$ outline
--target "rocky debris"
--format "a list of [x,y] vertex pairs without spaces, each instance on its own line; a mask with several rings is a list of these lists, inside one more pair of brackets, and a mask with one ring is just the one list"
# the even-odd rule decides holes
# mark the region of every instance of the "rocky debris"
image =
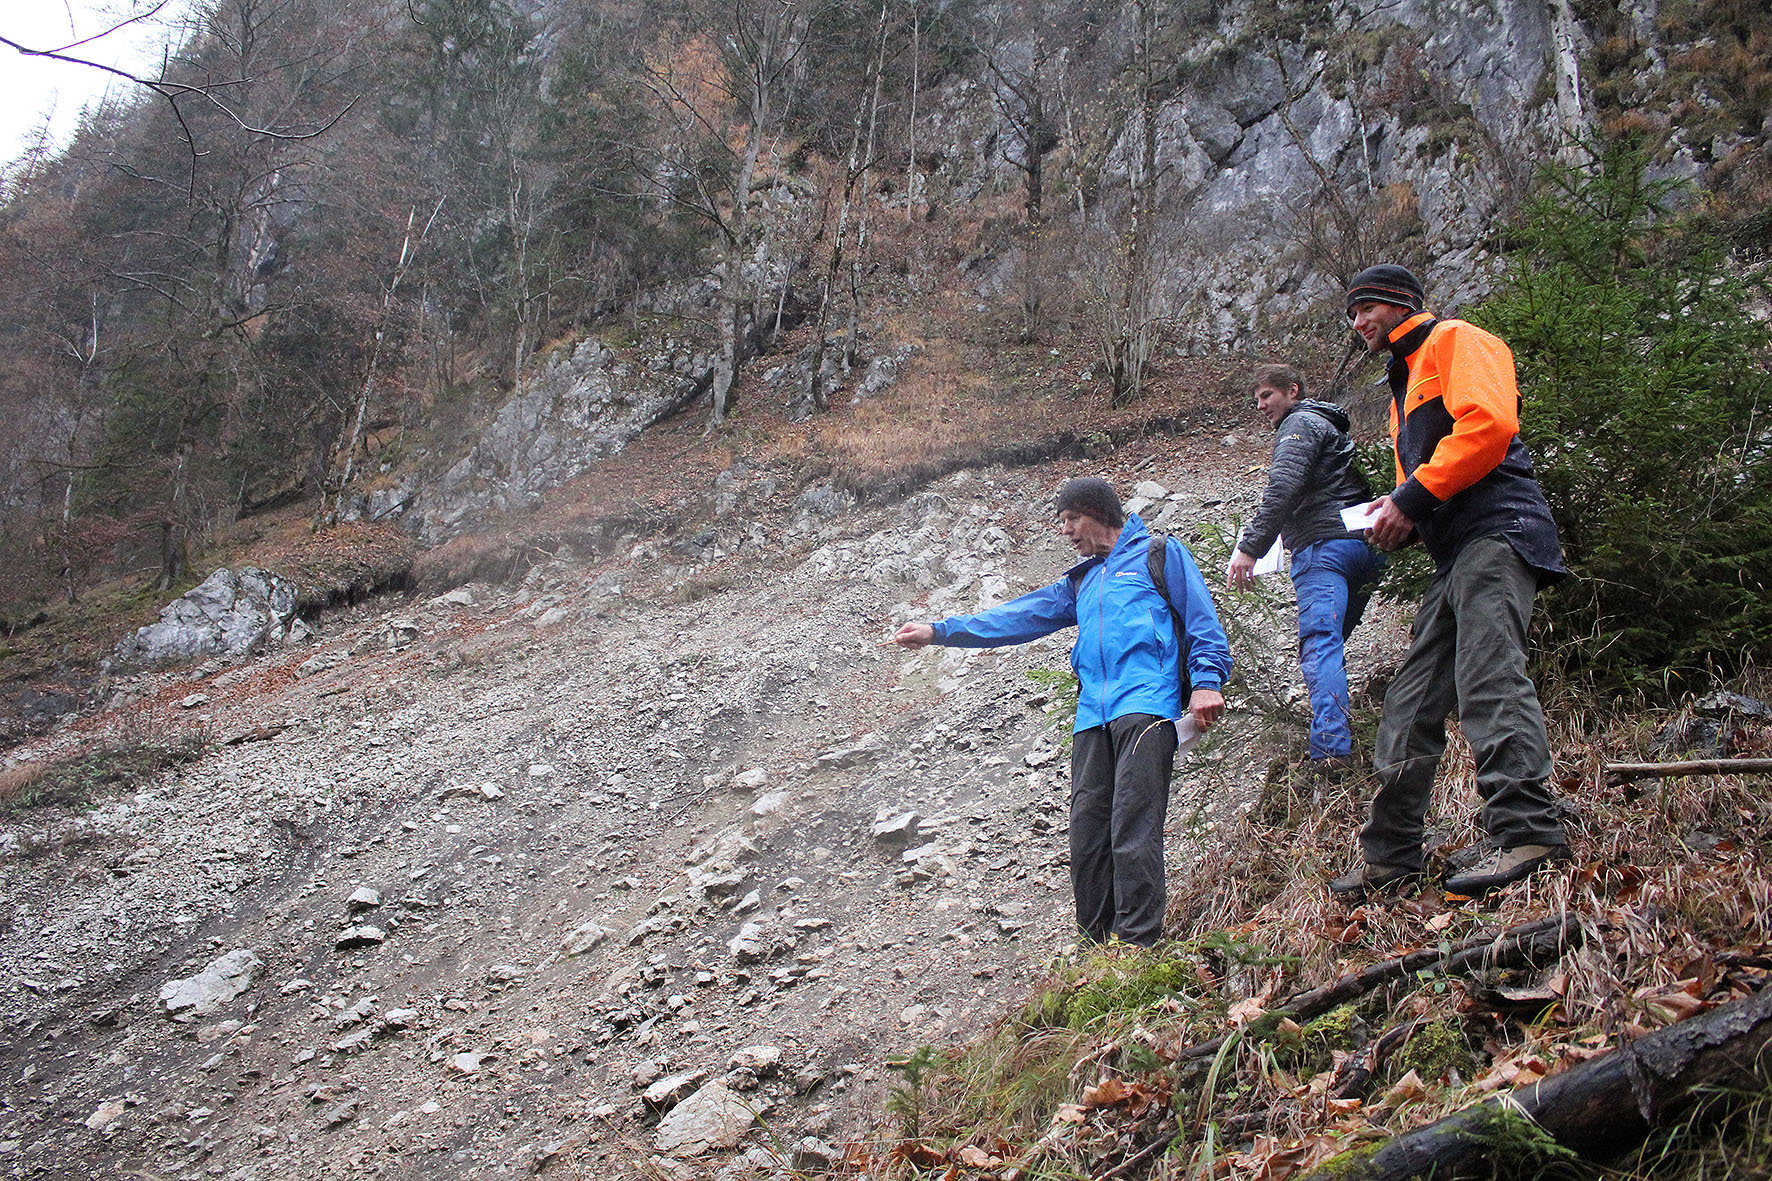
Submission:
[[340,950],[377,946],[385,941],[386,935],[382,928],[370,925],[355,925],[345,929],[335,940],[335,949]]
[[103,1102],[83,1121],[86,1128],[95,1132],[104,1132],[120,1121],[127,1109],[126,1103],[120,1099],[111,1099]]
[[917,837],[921,819],[915,811],[892,812],[887,810],[878,814],[870,832],[876,841],[889,846],[902,847]]
[[[16,968],[15,1006],[47,1033],[68,1029],[81,1051],[55,1063],[65,1126],[81,1133],[77,1152],[43,1122],[0,1105],[0,1143],[21,1142],[7,1166],[54,1175],[67,1154],[100,1176],[123,1156],[168,1177],[199,1169],[317,1177],[370,1150],[392,1181],[528,1169],[539,1146],[558,1145],[548,1171],[624,1174],[655,1133],[640,1093],[667,1075],[690,1074],[772,1114],[766,1175],[785,1170],[801,1136],[839,1144],[879,1112],[885,1049],[958,1037],[1019,999],[1063,941],[1062,770],[1023,756],[1055,750],[1023,670],[1063,665],[1064,639],[1000,652],[902,653],[870,644],[892,619],[923,618],[937,594],[968,608],[996,576],[1012,591],[1047,580],[1069,555],[1012,542],[1050,527],[1041,499],[1057,481],[1037,473],[945,478],[934,492],[854,518],[820,518],[816,546],[829,548],[830,573],[805,560],[734,562],[723,574],[748,589],[716,604],[674,602],[677,559],[637,539],[596,570],[541,560],[520,587],[476,591],[476,608],[406,607],[430,635],[471,655],[458,669],[433,669],[419,652],[383,648],[385,608],[368,604],[329,628],[311,678],[264,677],[271,661],[203,686],[216,702],[291,721],[278,742],[227,747],[82,817],[53,858],[0,857],[13,923],[0,931],[0,951]],[[129,973],[114,966],[120,938],[161,962],[197,967],[234,945],[259,947],[277,982],[185,1026],[132,1027]],[[930,592],[871,580],[874,563],[929,550]],[[106,1134],[78,1126],[120,1084],[144,1095]],[[0,1065],[29,1092],[36,1037],[0,1044]],[[625,600],[601,616],[584,611],[576,587],[620,580]],[[174,705],[197,687],[176,673],[149,673],[139,687]],[[536,603],[580,608],[545,637],[529,629]],[[661,1176],[722,1176],[728,1159],[659,1164]],[[387,943],[334,949],[340,928],[370,923]],[[912,813],[899,845],[874,840],[871,825]],[[322,1133],[321,1115],[357,1094],[357,1115]],[[818,759],[859,745],[877,750],[852,769]],[[279,1099],[313,1086],[313,1106],[293,1120]],[[34,847],[52,839],[11,822],[0,835]],[[740,1147],[750,1115],[730,1107]],[[115,1025],[88,1022],[97,1009],[122,1013]],[[448,1143],[448,1160],[418,1149]]]
[[737,934],[728,942],[728,949],[734,961],[740,965],[774,959],[792,948],[792,943],[785,940],[768,921],[757,920],[744,923]]
[[770,783],[769,773],[764,768],[752,768],[735,773],[732,779],[732,783],[735,789],[743,791],[759,792]]
[[320,1117],[322,1125],[328,1129],[334,1129],[354,1119],[359,1111],[361,1102],[360,1097],[352,1096],[325,1109]]
[[259,956],[249,950],[239,948],[214,960],[195,976],[171,981],[160,988],[159,1000],[163,1013],[176,1020],[187,1021],[213,1013],[251,988],[262,966]]
[[377,1025],[366,1025],[350,1033],[334,1042],[331,1047],[334,1052],[348,1055],[359,1052],[369,1046],[381,1031]]
[[600,945],[612,936],[614,932],[609,928],[594,921],[588,921],[571,930],[562,940],[561,951],[569,957],[585,954]]
[[349,1029],[373,1016],[379,1002],[377,997],[369,996],[361,999],[354,1004],[337,1014],[333,1020],[333,1027],[337,1030]]
[[660,1078],[646,1086],[641,1095],[641,1102],[651,1110],[664,1111],[676,1106],[708,1077],[706,1070],[694,1070],[670,1075]]
[[693,865],[687,869],[691,890],[712,901],[717,901],[731,897],[741,892],[750,875],[746,869],[735,869],[722,873],[709,873]]
[[1170,494],[1168,489],[1162,485],[1153,481],[1145,480],[1136,484],[1132,490],[1132,494],[1123,507],[1127,513],[1138,513],[1141,517],[1147,515],[1154,506],[1159,506],[1168,500]]
[[773,1045],[760,1044],[743,1048],[733,1053],[729,1061],[730,1068],[737,1070],[747,1070],[761,1078],[771,1077],[779,1070],[782,1060],[782,1049]]
[[252,566],[238,570],[217,569],[205,581],[162,609],[158,621],[140,629],[117,644],[112,660],[121,668],[148,668],[175,663],[185,663],[208,656],[239,656],[282,637],[295,614],[298,587],[289,580]]
[[423,633],[418,621],[410,618],[394,617],[385,621],[379,637],[380,645],[390,650],[398,650],[418,640]]
[[869,734],[857,742],[822,752],[818,758],[818,764],[825,769],[846,769],[877,760],[884,754],[884,740],[879,734]]
[[380,907],[382,903],[381,892],[369,887],[358,887],[346,898],[346,907],[348,912],[355,913]]
[[796,1170],[807,1172],[826,1170],[837,1164],[842,1159],[840,1151],[828,1143],[814,1136],[801,1137],[794,1146],[791,1158],[791,1165]]
[[679,1103],[661,1119],[654,1136],[655,1147],[660,1152],[679,1157],[699,1156],[714,1150],[734,1148],[760,1113],[750,1102],[717,1080],[708,1083]]

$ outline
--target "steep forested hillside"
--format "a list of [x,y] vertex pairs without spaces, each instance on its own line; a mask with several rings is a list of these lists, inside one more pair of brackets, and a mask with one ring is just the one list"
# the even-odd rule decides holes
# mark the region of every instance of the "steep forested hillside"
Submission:
[[727,418],[755,351],[778,353],[790,368],[748,413],[817,414],[869,359],[901,347],[894,309],[932,310],[946,293],[986,340],[1048,343],[1086,356],[1075,385],[1132,401],[1171,355],[1264,344],[1313,357],[1335,347],[1334,285],[1371,257],[1392,257],[1425,269],[1446,305],[1490,287],[1502,223],[1571,136],[1637,135],[1657,172],[1708,185],[1721,227],[1749,249],[1764,248],[1766,15],[1755,6],[1706,2],[1587,10],[1578,5],[1260,4],[1233,11],[1175,0],[1080,4],[952,2],[514,3],[503,0],[224,0],[201,6],[150,89],[91,113],[70,144],[15,162],[4,175],[2,443],[8,624],[117,571],[156,566],[168,588],[243,515],[296,502],[321,523],[351,513],[352,497],[412,474],[400,507],[425,499],[493,411],[535,375],[539,356],[595,337],[640,372],[617,396]]

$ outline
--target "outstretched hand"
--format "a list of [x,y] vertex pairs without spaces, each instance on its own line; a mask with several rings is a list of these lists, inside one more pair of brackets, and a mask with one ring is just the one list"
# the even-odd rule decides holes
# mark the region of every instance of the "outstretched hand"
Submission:
[[934,636],[932,625],[925,623],[906,623],[897,630],[893,637],[894,641],[907,649],[918,650],[933,642]]

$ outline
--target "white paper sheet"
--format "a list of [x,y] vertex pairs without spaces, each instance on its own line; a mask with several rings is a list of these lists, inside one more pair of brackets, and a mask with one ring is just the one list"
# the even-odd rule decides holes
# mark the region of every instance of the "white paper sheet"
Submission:
[[1185,713],[1173,721],[1178,741],[1177,754],[1186,754],[1197,742],[1203,733],[1191,713]]
[[1341,509],[1341,517],[1345,527],[1350,531],[1359,531],[1369,528],[1376,522],[1378,514],[1378,502],[1374,501]]
[[[1283,538],[1276,538],[1275,542],[1268,552],[1256,561],[1250,572],[1251,577],[1258,577],[1280,571],[1283,563]],[[1226,576],[1228,581],[1231,567],[1227,561]],[[1232,559],[1234,561],[1236,551],[1233,550]]]

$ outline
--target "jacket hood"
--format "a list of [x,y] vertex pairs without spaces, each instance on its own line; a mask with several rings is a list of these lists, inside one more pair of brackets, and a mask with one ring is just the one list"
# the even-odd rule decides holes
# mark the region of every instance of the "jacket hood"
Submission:
[[1288,412],[1287,417],[1300,411],[1308,411],[1323,417],[1340,431],[1347,432],[1351,426],[1351,419],[1345,410],[1338,404],[1312,399],[1301,399]]

